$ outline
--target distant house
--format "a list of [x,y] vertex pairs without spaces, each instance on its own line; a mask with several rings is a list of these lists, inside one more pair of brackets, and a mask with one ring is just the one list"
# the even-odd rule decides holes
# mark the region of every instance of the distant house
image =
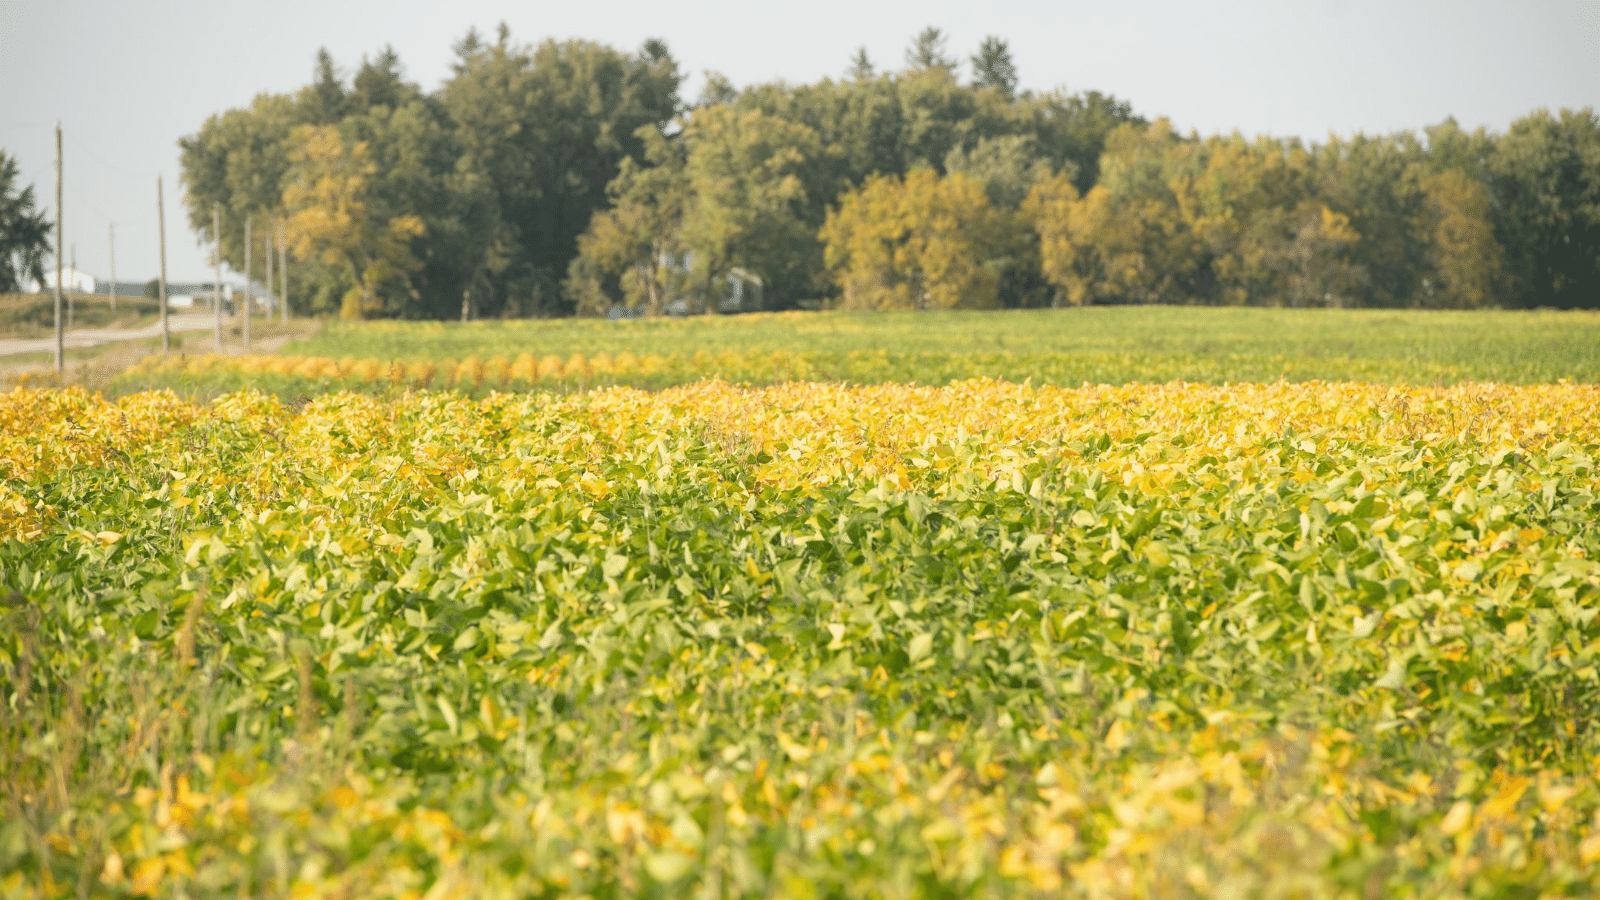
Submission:
[[213,282],[186,283],[182,282],[168,282],[167,288],[168,308],[183,309],[199,306],[209,309],[212,305],[216,296],[221,296],[226,310],[231,302],[234,292],[231,286],[223,284],[220,293]]
[[129,282],[117,281],[114,286],[110,281],[96,279],[94,293],[104,295],[109,295],[115,286],[115,293],[120,297],[136,297],[143,296],[145,282]]
[[[225,313],[232,314],[236,312],[244,294],[243,288],[224,283],[219,292],[213,282],[184,283],[180,282],[168,282],[168,308],[189,308],[196,307],[211,308],[214,298],[220,295]],[[264,312],[278,310],[278,300],[276,295],[253,280],[250,291],[255,309]]]
[[692,253],[686,252],[681,254],[663,253],[658,263],[662,268],[677,273],[677,283],[689,286],[689,290],[670,297],[664,309],[668,316],[686,316],[706,309],[709,303],[720,313],[750,312],[764,309],[763,291],[764,283],[760,275],[737,266],[732,267],[719,279],[710,285],[711,296],[706,297],[704,287],[695,285],[689,275],[693,264]]
[[[91,294],[96,292],[97,279],[91,274],[69,267],[65,267],[61,270],[62,290],[85,294]],[[50,293],[54,291],[56,272],[53,268],[45,271],[45,282],[40,282],[31,280],[24,281],[21,286],[24,293]]]
[[280,305],[277,295],[268,287],[253,279],[248,283],[248,292],[252,299],[254,308],[258,310],[269,312],[276,311]]
[[765,308],[763,295],[764,283],[762,277],[741,267],[734,266],[726,275],[727,295],[718,305],[723,312],[735,312],[758,311]]
[[[219,291],[214,282],[167,282],[168,308],[185,309],[196,307],[210,308],[214,297],[221,296],[224,310],[230,314],[236,310],[235,302],[245,291],[239,286],[223,283]],[[84,294],[108,295],[112,287],[111,282],[98,279],[88,273],[71,268],[63,268],[63,290]],[[276,311],[278,307],[278,296],[259,282],[252,280],[250,287],[255,309],[262,311]],[[46,271],[45,283],[26,281],[21,285],[25,293],[53,293],[55,272],[51,269]],[[118,281],[116,291],[119,297],[142,297],[147,283]]]

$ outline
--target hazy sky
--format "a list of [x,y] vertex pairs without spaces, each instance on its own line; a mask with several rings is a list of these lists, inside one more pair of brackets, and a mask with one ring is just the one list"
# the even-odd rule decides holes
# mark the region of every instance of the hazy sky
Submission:
[[198,281],[209,273],[181,201],[176,140],[198,130],[210,114],[247,104],[257,92],[289,92],[308,82],[317,48],[327,46],[346,73],[388,43],[398,51],[410,78],[431,91],[448,74],[453,44],[474,25],[488,36],[504,20],[518,43],[583,37],[632,51],[647,37],[663,37],[690,80],[682,93],[692,99],[706,70],[721,71],[738,86],[778,79],[801,82],[842,75],[855,48],[863,45],[879,68],[900,68],[909,37],[928,24],[945,29],[951,53],[967,58],[986,34],[1008,39],[1025,89],[1096,89],[1129,100],[1143,116],[1168,116],[1181,131],[1293,134],[1315,142],[1335,133],[1411,131],[1453,115],[1465,126],[1501,130],[1534,108],[1600,106],[1600,0],[1541,2],[1193,2],[1081,3],[1062,0],[990,0],[986,3],[807,0],[800,2],[520,2],[391,0],[385,3],[299,2],[0,0],[0,146],[18,158],[23,179],[53,211],[53,126],[60,120],[65,132],[66,234],[82,269],[107,276],[109,224],[115,222],[118,280],[146,280],[157,272],[155,178],[167,180],[168,278]]

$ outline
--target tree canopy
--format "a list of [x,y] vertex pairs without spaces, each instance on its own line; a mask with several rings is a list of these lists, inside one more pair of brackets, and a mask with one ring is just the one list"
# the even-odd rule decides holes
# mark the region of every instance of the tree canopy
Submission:
[[18,183],[19,172],[15,157],[0,148],[0,292],[14,292],[19,290],[23,281],[28,278],[43,284],[46,280],[43,267],[44,260],[50,255],[49,236],[53,223],[35,208],[34,189],[32,185],[23,186]]
[[[472,31],[457,42],[450,78],[430,93],[407,79],[399,56],[387,46],[348,72],[322,51],[304,88],[217,114],[180,142],[190,223],[238,266],[246,218],[292,234],[292,295],[305,312],[421,318],[675,312],[824,305],[933,307],[1129,303],[1456,307],[1600,306],[1600,121],[1593,110],[1535,111],[1501,135],[1444,122],[1415,133],[1332,137],[1320,144],[1263,136],[1181,134],[1137,114],[1129,102],[1097,91],[1027,90],[1007,41],[991,34],[966,56],[972,78],[963,80],[945,32],[931,25],[912,36],[900,71],[880,69],[859,49],[837,80],[740,86],[711,71],[693,102],[680,98],[681,68],[662,42],[650,39],[631,53],[583,40],[518,44],[503,25],[490,40]],[[213,203],[223,207],[222,235],[211,235]],[[13,252],[9,278],[29,262]]]
[[[644,161],[640,126],[664,126],[678,112],[678,68],[664,44],[652,39],[631,55],[586,40],[517,45],[503,26],[492,44],[471,32],[456,44],[452,76],[432,95],[407,80],[399,58],[389,47],[363,63],[348,83],[326,50],[318,54],[312,82],[295,95],[260,95],[250,107],[213,115],[197,133],[181,140],[184,188],[192,226],[210,241],[212,203],[224,206],[222,251],[231,266],[241,263],[243,218],[300,222],[291,294],[305,310],[374,316],[441,317],[456,314],[466,297],[474,315],[561,315],[575,310],[561,283],[595,212],[611,205],[606,189],[624,160]],[[308,143],[361,155],[362,213],[343,231],[326,227],[350,211],[336,208],[336,196],[302,177],[311,158],[332,159]],[[351,250],[362,246],[378,254],[352,263]],[[339,180],[333,167],[319,177]]]

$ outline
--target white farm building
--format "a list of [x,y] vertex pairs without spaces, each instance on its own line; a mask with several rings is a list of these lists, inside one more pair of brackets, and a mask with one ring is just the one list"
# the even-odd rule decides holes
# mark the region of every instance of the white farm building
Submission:
[[[61,271],[62,287],[63,291],[71,291],[82,294],[94,294],[97,280],[93,275],[71,267],[64,267]],[[56,272],[52,267],[45,272],[45,281],[42,283],[31,280],[24,281],[21,286],[25,293],[50,293],[54,291]]]

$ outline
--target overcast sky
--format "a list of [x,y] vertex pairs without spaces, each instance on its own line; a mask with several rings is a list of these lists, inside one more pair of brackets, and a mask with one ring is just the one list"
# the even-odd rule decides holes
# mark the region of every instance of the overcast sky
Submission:
[[23,180],[53,212],[53,125],[65,130],[66,234],[82,269],[107,277],[109,224],[116,223],[118,280],[146,280],[157,272],[155,178],[164,174],[167,188],[168,269],[171,280],[198,280],[210,275],[181,201],[176,140],[198,130],[208,115],[247,104],[257,92],[289,92],[308,82],[317,48],[327,46],[346,73],[388,43],[399,53],[409,77],[431,91],[448,75],[453,43],[474,25],[488,36],[504,20],[518,43],[583,37],[633,51],[646,37],[663,37],[689,79],[684,98],[697,94],[703,69],[721,71],[739,86],[778,79],[801,82],[842,75],[855,48],[863,45],[879,68],[900,68],[909,37],[929,24],[947,32],[950,51],[964,59],[991,33],[1009,41],[1025,89],[1096,89],[1129,100],[1140,115],[1168,117],[1181,131],[1267,133],[1321,141],[1327,136],[1414,130],[1453,115],[1465,126],[1500,130],[1535,108],[1600,106],[1600,1],[1519,2],[1193,2],[1083,3],[1060,0],[990,0],[986,3],[809,0],[793,3],[715,2],[496,2],[484,1],[297,2],[0,0],[0,146],[18,158]]

